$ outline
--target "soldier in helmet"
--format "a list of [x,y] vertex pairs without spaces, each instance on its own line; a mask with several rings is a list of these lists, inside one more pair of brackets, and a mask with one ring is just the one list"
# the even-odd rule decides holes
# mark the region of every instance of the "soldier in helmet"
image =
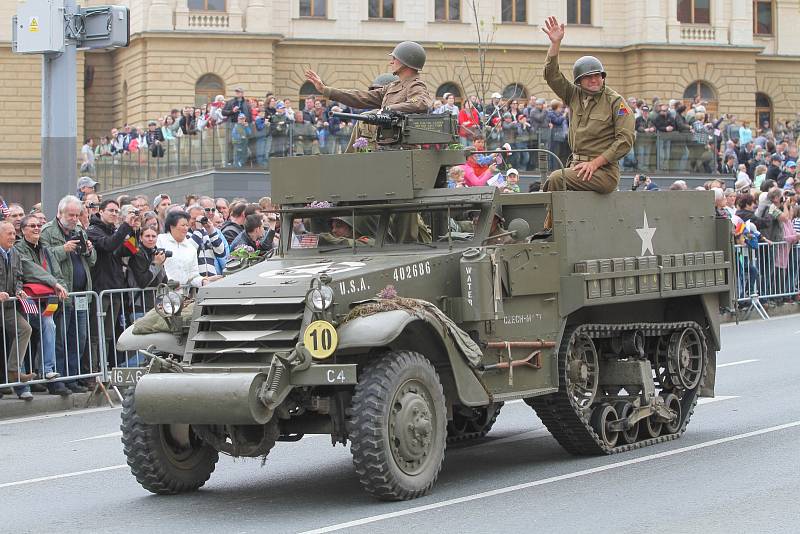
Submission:
[[573,82],[569,81],[559,70],[558,57],[561,42],[565,33],[565,25],[559,23],[555,17],[548,17],[543,30],[551,41],[544,69],[544,77],[549,86],[570,110],[568,141],[573,153],[568,169],[552,172],[543,187],[544,191],[575,190],[609,193],[617,189],[620,177],[618,161],[630,152],[634,142],[635,120],[634,114],[622,96],[605,85],[606,73],[601,62],[593,56],[584,56],[577,60],[573,67]]
[[425,50],[420,44],[410,41],[405,41],[398,44],[390,54],[391,58],[389,65],[392,74],[398,77],[398,80],[381,87],[365,91],[336,89],[326,86],[318,74],[311,70],[305,72],[306,79],[312,83],[318,91],[327,98],[355,108],[386,109],[403,113],[426,113],[432,105],[432,98],[425,84],[419,77],[419,71],[423,68],[426,58]]
[[330,232],[325,232],[320,234],[320,243],[330,245],[345,245],[352,246],[354,238],[357,243],[370,246],[374,246],[375,240],[359,231],[357,233],[357,238],[354,234],[354,230],[353,218],[349,216],[335,216],[330,219]]

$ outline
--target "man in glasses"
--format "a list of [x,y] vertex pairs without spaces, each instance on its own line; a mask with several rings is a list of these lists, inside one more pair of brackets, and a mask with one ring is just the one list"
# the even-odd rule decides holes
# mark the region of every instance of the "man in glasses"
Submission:
[[229,216],[229,205],[226,199],[220,197],[215,200],[215,205],[217,210],[221,215],[223,220],[227,221]]
[[229,254],[228,244],[222,233],[214,223],[216,212],[214,200],[206,196],[201,196],[195,205],[190,207],[188,211],[190,215],[190,224],[192,232],[190,236],[198,251],[198,263],[201,276],[214,276],[222,273]]
[[[79,223],[81,215],[87,210],[76,196],[68,195],[60,200],[57,210],[57,217],[44,225],[41,232],[40,243],[47,248],[60,271],[62,282],[68,293],[88,292],[93,290],[91,270],[97,259],[97,254],[84,229]],[[91,364],[87,361],[81,365],[80,360],[88,341],[89,301],[86,295],[72,297],[63,302],[54,318],[56,326],[56,363],[57,371],[62,377],[78,375],[80,369],[91,370]],[[65,394],[64,390],[56,383],[48,386],[50,394]],[[91,356],[96,363],[98,358],[97,353],[93,352]]]
[[[95,291],[99,293],[105,290],[121,289],[127,287],[123,267],[121,251],[125,242],[134,232],[133,227],[138,216],[135,210],[128,211],[124,221],[118,224],[120,211],[120,207],[116,200],[108,199],[100,203],[99,212],[91,217],[88,235],[97,252],[97,259],[91,273]],[[115,333],[120,333],[120,329],[116,325],[122,300],[119,295],[108,294],[101,303],[105,316],[105,334],[108,350],[107,354],[109,365],[115,366],[116,362],[114,350],[114,341]]]

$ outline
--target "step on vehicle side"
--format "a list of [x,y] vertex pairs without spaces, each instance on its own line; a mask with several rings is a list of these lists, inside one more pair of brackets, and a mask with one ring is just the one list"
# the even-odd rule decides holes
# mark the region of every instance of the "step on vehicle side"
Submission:
[[[200,289],[188,328],[172,321],[181,345],[161,350],[157,341],[148,367],[126,397],[122,417],[123,442],[129,465],[141,486],[155,493],[179,493],[199,489],[213,472],[219,454],[265,458],[277,441],[297,441],[307,434],[329,434],[333,443],[350,444],[355,468],[363,489],[381,500],[408,500],[429,493],[438,476],[447,444],[483,437],[491,428],[504,402],[524,398],[565,450],[578,455],[610,454],[675,439],[685,431],[699,396],[713,396],[719,334],[718,309],[731,301],[731,242],[726,220],[715,219],[711,192],[611,193],[571,192],[503,194],[493,187],[444,189],[445,169],[465,161],[462,149],[452,146],[456,126],[451,117],[408,115],[383,126],[384,151],[278,159],[273,162],[272,196],[281,206],[281,247],[274,257]],[[553,233],[544,239],[532,239],[530,229],[540,229],[549,209],[553,215]],[[152,338],[124,333],[124,348],[149,348]]]

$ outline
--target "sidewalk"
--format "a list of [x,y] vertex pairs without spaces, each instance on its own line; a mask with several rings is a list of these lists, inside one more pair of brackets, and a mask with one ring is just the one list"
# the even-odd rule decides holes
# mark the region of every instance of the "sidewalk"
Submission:
[[[34,397],[33,401],[25,401],[18,399],[17,395],[13,393],[4,395],[0,402],[0,420],[21,417],[71,410],[78,410],[88,408],[95,408],[99,406],[109,406],[102,392],[98,391],[98,395],[93,398],[91,392],[85,393],[74,393],[67,397],[45,393],[33,393]],[[116,407],[120,405],[119,399],[114,391],[110,389],[109,393]]]

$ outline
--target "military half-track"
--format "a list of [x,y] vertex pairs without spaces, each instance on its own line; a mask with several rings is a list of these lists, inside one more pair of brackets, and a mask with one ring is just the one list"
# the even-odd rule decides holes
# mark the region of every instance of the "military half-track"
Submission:
[[[417,141],[373,152],[277,159],[272,162],[272,197],[281,207],[281,247],[273,258],[200,289],[181,354],[174,361],[155,355],[137,385],[127,391],[122,416],[123,446],[134,475],[145,488],[158,494],[194,491],[207,481],[221,452],[234,456],[265,457],[277,441],[295,441],[307,434],[328,434],[334,443],[349,443],[355,468],[364,489],[381,500],[418,498],[432,489],[441,467],[447,442],[485,435],[505,401],[524,399],[566,451],[581,455],[610,454],[675,439],[685,430],[700,395],[713,396],[719,333],[719,307],[731,299],[731,243],[726,221],[715,219],[712,193],[680,192],[594,194],[575,192],[501,194],[495,187],[443,189],[445,169],[464,162],[463,150],[448,145],[456,130],[450,116],[410,117],[401,124],[400,142],[414,129]],[[548,210],[552,210],[553,235],[534,240],[529,229],[541,229]]]

